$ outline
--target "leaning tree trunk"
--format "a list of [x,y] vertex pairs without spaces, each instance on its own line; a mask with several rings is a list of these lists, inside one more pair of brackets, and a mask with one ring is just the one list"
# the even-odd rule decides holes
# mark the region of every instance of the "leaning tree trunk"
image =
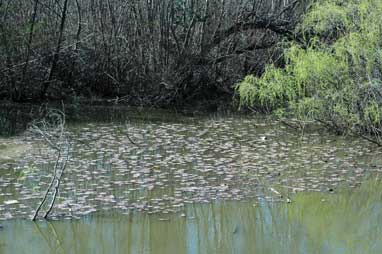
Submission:
[[60,50],[63,39],[63,34],[65,25],[67,10],[68,4],[68,0],[65,0],[62,12],[60,25],[59,36],[58,35],[57,45],[54,53],[52,62],[48,77],[46,81],[44,83],[41,91],[40,98],[40,99],[44,99],[46,97],[46,93],[53,79],[53,75],[57,67],[57,62],[58,64]]
[[[22,80],[21,84],[22,86],[26,84],[25,83],[27,79],[27,74],[28,68],[31,52],[31,46],[33,41],[34,29],[37,16],[37,12],[38,8],[39,0],[35,0],[34,5],[33,13],[31,17],[30,24],[29,38],[28,39],[26,53],[26,57],[24,67],[22,73]],[[22,91],[18,91],[17,98],[19,100],[21,96]]]

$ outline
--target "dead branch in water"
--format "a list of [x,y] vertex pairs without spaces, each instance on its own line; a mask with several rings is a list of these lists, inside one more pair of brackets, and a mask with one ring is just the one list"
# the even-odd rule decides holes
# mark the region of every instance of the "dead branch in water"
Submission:
[[37,209],[36,208],[33,218],[32,216],[32,221],[35,221],[37,217],[39,212],[46,201],[49,193],[51,189],[53,186],[54,182],[56,178],[55,177],[57,173],[58,164],[61,156],[61,151],[59,151],[57,157],[56,162],[54,168],[54,174],[50,184],[45,193],[44,197],[40,203],[40,204]]
[[[62,112],[57,110],[53,110],[48,112],[46,118],[39,122],[31,125],[31,131],[41,136],[48,145],[57,152],[56,162],[55,162],[52,179],[46,191],[44,196],[39,205],[35,211],[31,221],[36,221],[40,211],[48,199],[49,193],[53,192],[51,202],[43,218],[47,219],[53,208],[55,203],[61,182],[62,177],[64,173],[69,159],[70,149],[70,144],[66,134],[65,133],[65,114]],[[58,134],[54,134],[55,131],[58,131]]]
[[[62,166],[61,164],[60,173],[58,177],[56,171],[53,180],[54,178],[56,180],[56,184],[54,188],[54,192],[52,200],[50,205],[47,211],[44,216],[45,220],[46,219],[52,210],[54,206],[59,189],[61,181],[62,176],[66,168],[67,162],[69,158],[70,145],[67,141],[67,147],[66,156],[64,160]],[[50,189],[52,186],[53,185],[50,185]]]

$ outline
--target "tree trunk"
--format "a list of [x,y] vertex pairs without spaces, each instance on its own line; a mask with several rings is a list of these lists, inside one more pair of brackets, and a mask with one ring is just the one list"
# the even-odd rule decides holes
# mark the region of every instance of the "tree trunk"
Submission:
[[59,58],[59,55],[63,39],[63,35],[65,26],[66,17],[68,4],[68,0],[64,0],[64,5],[62,10],[60,26],[59,34],[55,51],[53,55],[53,58],[51,66],[47,80],[44,82],[43,87],[41,91],[40,98],[42,100],[46,97],[46,93],[49,87],[53,80],[53,76],[56,69]]

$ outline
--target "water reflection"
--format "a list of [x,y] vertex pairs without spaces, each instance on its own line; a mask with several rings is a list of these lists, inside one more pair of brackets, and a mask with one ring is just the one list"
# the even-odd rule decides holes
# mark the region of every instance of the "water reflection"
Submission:
[[186,207],[185,214],[153,215],[138,213],[127,215],[113,213],[106,216],[100,214],[84,217],[79,220],[70,220],[34,223],[22,220],[8,221],[4,223],[4,228],[0,233],[0,253],[74,253],[186,253],[343,253],[382,253],[382,184],[378,181],[368,181],[355,191],[344,190],[340,194],[300,193],[293,197],[293,203],[241,202],[230,201],[199,205],[193,204]]

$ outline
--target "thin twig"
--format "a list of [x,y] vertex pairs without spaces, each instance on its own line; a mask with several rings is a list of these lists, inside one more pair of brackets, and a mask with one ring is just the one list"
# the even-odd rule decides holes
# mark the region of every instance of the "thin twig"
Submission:
[[126,135],[128,139],[130,142],[131,143],[136,146],[138,147],[139,145],[134,142],[130,137],[128,133]]
[[48,134],[42,131],[38,126],[34,125],[32,125],[33,129],[40,134],[49,145],[49,146],[57,151],[60,151],[60,149],[57,145],[53,144],[53,142],[49,139]]

